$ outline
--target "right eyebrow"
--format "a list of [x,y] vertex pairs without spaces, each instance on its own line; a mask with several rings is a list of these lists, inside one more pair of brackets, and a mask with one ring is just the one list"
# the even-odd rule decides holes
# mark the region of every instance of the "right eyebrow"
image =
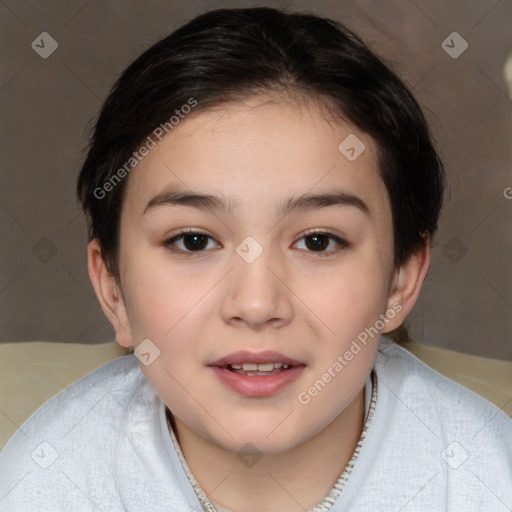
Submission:
[[220,210],[229,211],[233,206],[233,202],[219,196],[194,192],[183,191],[178,189],[173,189],[162,192],[151,199],[147,204],[143,212],[143,215],[150,210],[163,205],[178,205],[194,207],[199,209],[214,210]]

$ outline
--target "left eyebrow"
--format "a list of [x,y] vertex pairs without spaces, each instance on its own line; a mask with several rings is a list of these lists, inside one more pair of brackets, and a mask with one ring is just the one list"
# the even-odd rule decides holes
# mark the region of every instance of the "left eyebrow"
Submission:
[[[308,211],[333,206],[348,206],[355,207],[364,213],[369,215],[369,209],[366,203],[359,197],[341,190],[336,190],[328,193],[314,194],[306,194],[288,199],[278,210],[281,215],[287,215],[294,212],[299,212]],[[159,194],[151,199],[147,204],[143,212],[143,215],[151,209],[164,205],[188,206],[204,210],[209,210],[213,211],[218,210],[230,211],[235,204],[234,202],[222,197],[209,194],[174,189]]]
[[281,209],[283,215],[287,215],[290,213],[297,211],[307,211],[332,206],[351,206],[357,208],[366,214],[369,214],[369,209],[366,203],[359,197],[341,190],[328,193],[316,194],[305,194],[298,197],[289,199]]

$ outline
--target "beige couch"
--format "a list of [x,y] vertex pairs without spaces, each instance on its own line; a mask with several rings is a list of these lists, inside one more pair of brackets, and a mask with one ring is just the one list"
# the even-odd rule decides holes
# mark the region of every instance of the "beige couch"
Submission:
[[[51,397],[73,382],[102,365],[129,352],[114,343],[96,345],[42,342],[18,343],[0,344],[0,450],[8,439],[33,411]],[[439,372],[473,390],[492,402],[512,417],[512,363],[457,353],[447,350],[426,347],[415,343],[406,343],[406,348]]]

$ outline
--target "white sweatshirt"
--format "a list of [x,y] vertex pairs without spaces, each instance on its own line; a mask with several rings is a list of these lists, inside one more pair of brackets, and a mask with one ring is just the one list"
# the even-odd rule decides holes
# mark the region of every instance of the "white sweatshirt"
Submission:
[[[106,512],[145,511],[200,512],[202,508],[171,439],[165,416],[165,405],[147,381],[134,354],[114,360],[84,377],[53,397],[33,413],[0,452],[0,512],[50,511],[55,512],[98,511]],[[400,511],[507,512],[512,510],[512,419],[488,401],[434,371],[407,351],[383,336],[373,365],[377,378],[378,395],[371,423],[352,471],[330,512],[396,512]]]

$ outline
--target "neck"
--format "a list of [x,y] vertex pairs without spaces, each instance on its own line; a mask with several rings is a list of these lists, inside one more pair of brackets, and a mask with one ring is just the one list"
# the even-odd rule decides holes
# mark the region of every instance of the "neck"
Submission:
[[277,454],[266,454],[254,466],[245,468],[237,458],[237,454],[225,449],[198,435],[178,418],[174,418],[173,428],[186,461],[199,485],[212,502],[233,511],[254,512],[264,510],[271,512],[286,510],[292,512],[303,512],[315,506],[328,494],[349,461],[361,434],[364,416],[364,386],[351,403],[332,421],[321,431],[307,441],[285,453]]

